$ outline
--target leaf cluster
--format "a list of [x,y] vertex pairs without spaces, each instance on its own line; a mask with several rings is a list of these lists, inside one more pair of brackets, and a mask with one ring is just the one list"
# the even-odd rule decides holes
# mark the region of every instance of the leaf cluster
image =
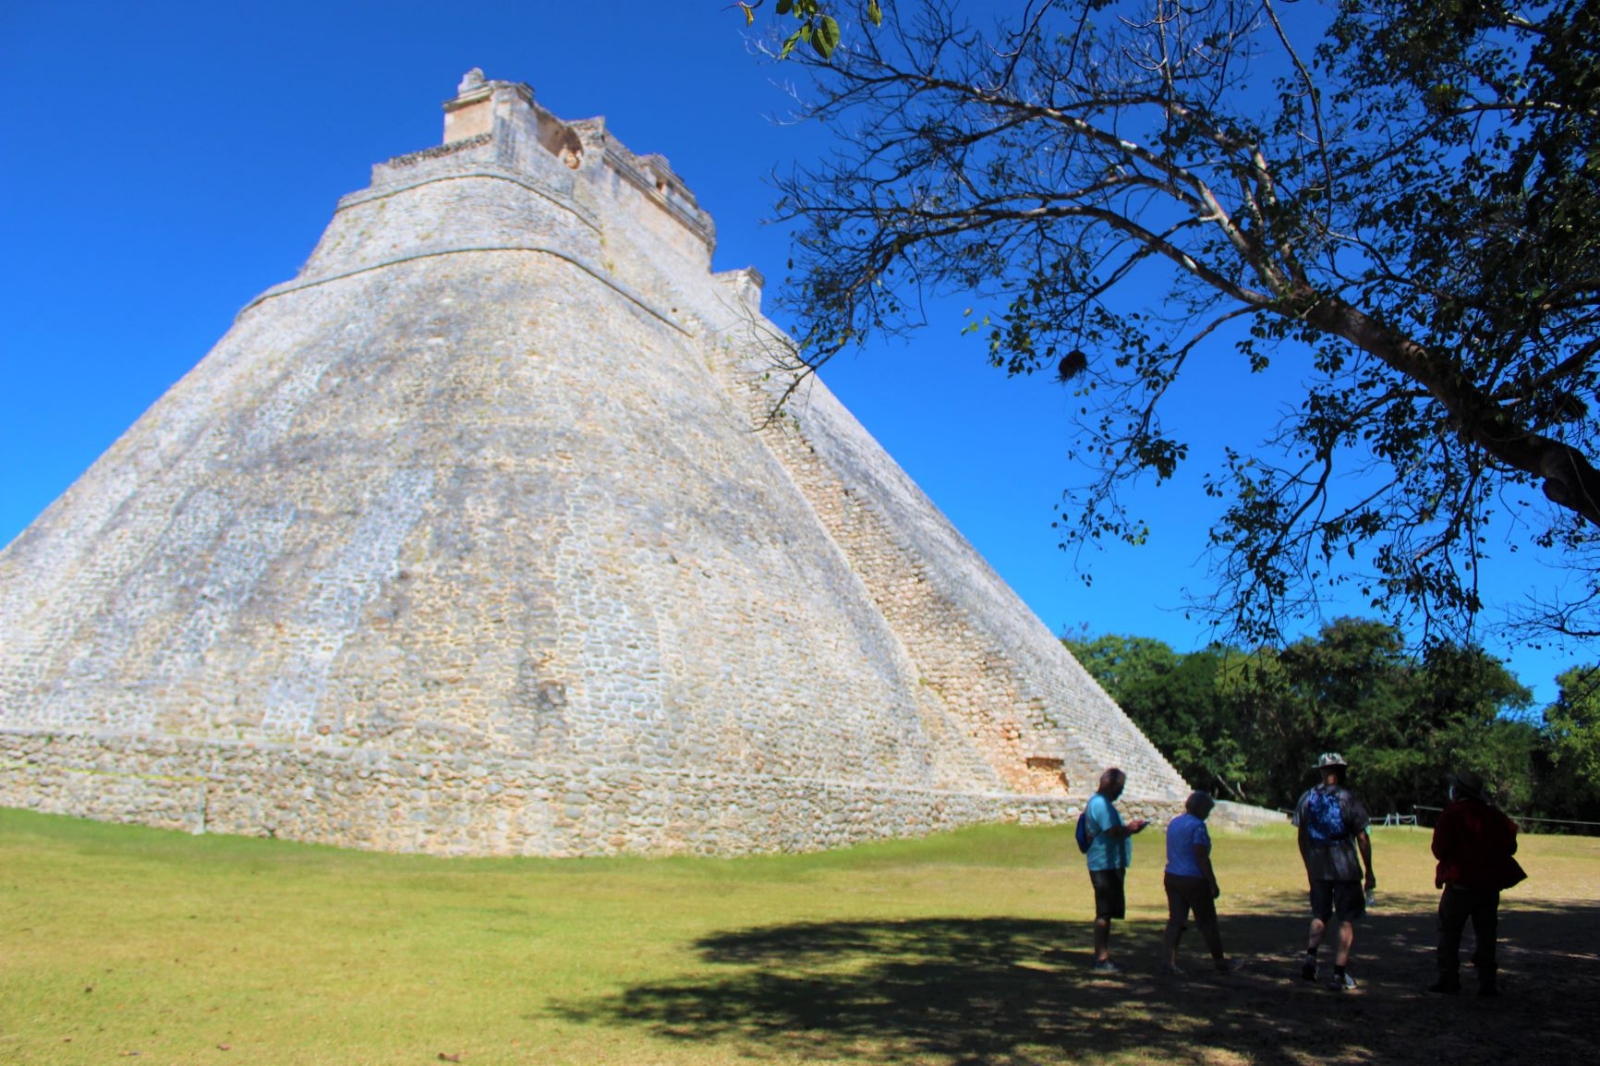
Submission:
[[[808,44],[822,62],[827,63],[841,44],[842,32],[837,18],[830,12],[838,6],[824,3],[819,0],[775,0],[775,13],[780,19],[793,18],[799,25],[786,36],[778,50],[778,58],[788,58],[800,44]],[[867,0],[859,6],[862,17],[874,26],[881,26],[884,18],[880,0]],[[743,12],[747,26],[754,22],[756,11],[766,0],[756,0],[752,3],[741,0],[736,4]]]

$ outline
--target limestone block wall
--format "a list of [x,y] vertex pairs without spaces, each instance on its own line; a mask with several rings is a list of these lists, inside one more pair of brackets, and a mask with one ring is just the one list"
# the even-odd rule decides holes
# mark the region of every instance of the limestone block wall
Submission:
[[[238,336],[257,371],[203,409],[250,412],[236,421],[179,431],[185,388],[133,433],[164,431],[194,445],[157,471],[104,526],[83,531],[81,560],[104,565],[116,587],[48,598],[21,623],[61,637],[6,708],[10,724],[280,740],[313,735],[322,745],[530,750],[606,763],[852,776],[917,785],[957,782],[913,699],[897,643],[767,451],[727,415],[726,402],[678,333],[561,258],[475,252],[369,272],[290,292],[247,314]],[[600,304],[606,313],[582,322],[546,309]],[[353,317],[364,321],[359,348],[338,346]],[[100,551],[113,543],[140,545],[136,560]],[[10,570],[30,570],[26,551],[15,552]]]
[[1047,821],[1069,818],[1105,764],[1129,770],[1128,810],[1166,817],[1186,791],[1169,766],[821,383],[763,432],[775,388],[763,346],[782,336],[760,316],[756,276],[707,272],[713,227],[664,158],[632,155],[596,122],[564,125],[509,83],[478,83],[453,102],[451,143],[374,167],[373,187],[345,198],[301,275],[253,300],[217,347],[0,556],[0,803],[204,831],[262,833],[350,846],[477,855],[807,849],[999,818]]
[[381,187],[342,200],[335,217],[297,281],[302,284],[341,273],[409,259],[466,250],[545,248],[597,267],[602,263],[600,229],[574,201],[533,185],[528,179],[487,165],[440,159],[415,176],[411,183]]
[[[266,836],[389,851],[458,855],[600,856],[630,853],[706,855],[817,850],[984,823],[1071,824],[1081,808],[1066,797],[894,788],[756,774],[713,776],[632,768],[589,768],[456,753],[421,754],[350,749],[335,751],[236,742],[204,743],[181,738],[67,735],[0,730],[0,805],[190,832]],[[1182,811],[1169,804],[1127,800],[1118,804],[1124,818],[1145,817],[1160,823]]]
[[1105,767],[1118,764],[1129,773],[1128,797],[1178,804],[1189,790],[1173,767],[819,379],[809,378],[783,408],[783,418],[771,418],[794,376],[791,342],[759,312],[759,290],[751,294],[749,274],[737,271],[722,279],[708,276],[659,247],[633,212],[607,214],[607,240],[619,268],[640,291],[649,293],[701,337],[723,386],[749,427],[764,426],[763,439],[807,500],[915,665],[920,700],[935,702],[1012,789],[1047,794],[1061,790],[1060,769],[1066,769],[1071,795],[1088,796]]
[[[797,427],[817,457],[835,470],[840,484],[848,484],[861,524],[874,523],[892,537],[907,558],[902,568],[916,570],[925,597],[940,606],[920,605],[907,611],[904,627],[921,626],[931,665],[939,658],[956,691],[1017,691],[1016,702],[1022,707],[1019,755],[1083,755],[1089,774],[1081,779],[1087,794],[1103,767],[1119,765],[1128,772],[1130,796],[1181,797],[1188,792],[1175,770],[1003,580],[831,394],[821,389],[808,392]],[[987,678],[977,685],[957,663],[980,662]],[[941,648],[940,634],[960,634],[960,642]]]
[[[774,419],[766,435],[916,662],[922,684],[933,690],[1002,774],[1009,788],[1021,792],[1057,792],[1061,766],[1073,795],[1088,796],[1104,768],[1117,764],[1129,774],[1128,796],[1180,802],[1188,789],[1169,763],[849,413],[818,380],[789,400],[792,417]],[[778,395],[773,376],[755,373],[763,357],[750,355],[748,342],[736,371],[752,399],[751,418],[769,416]]]

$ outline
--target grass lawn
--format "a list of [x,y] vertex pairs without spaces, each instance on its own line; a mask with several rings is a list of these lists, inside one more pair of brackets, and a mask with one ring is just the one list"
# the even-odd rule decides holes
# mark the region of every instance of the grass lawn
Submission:
[[1363,987],[1342,996],[1297,978],[1304,926],[1304,878],[1288,827],[1216,835],[1224,941],[1248,966],[1232,978],[1205,977],[1196,933],[1183,946],[1197,977],[1160,977],[1160,835],[1139,838],[1130,883],[1130,920],[1117,926],[1113,948],[1127,973],[1094,979],[1087,968],[1091,896],[1069,829],[994,827],[816,855],[717,860],[447,860],[350,852],[278,841],[181,835],[0,809],[0,1063],[326,1064],[437,1063],[444,1054],[469,1064],[658,1063],[1474,1063],[1591,1061],[1600,1033],[1600,839],[1525,836],[1521,857],[1531,876],[1502,903],[1503,997],[1429,997],[1434,902],[1426,830],[1375,830],[1380,905],[1360,928],[1352,968]]

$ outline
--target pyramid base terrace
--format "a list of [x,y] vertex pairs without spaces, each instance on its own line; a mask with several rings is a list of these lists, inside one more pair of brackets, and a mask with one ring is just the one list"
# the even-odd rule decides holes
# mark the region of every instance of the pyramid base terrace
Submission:
[[[456,856],[598,856],[622,854],[729,854],[818,850],[992,822],[1069,824],[1081,809],[1082,797],[968,793],[752,774],[710,774],[628,767],[571,768],[519,759],[134,736],[5,731],[0,732],[0,806],[197,833],[266,836],[352,848]],[[1119,804],[1126,817],[1141,815],[1163,821],[1174,813],[1168,804],[1142,804],[1136,799]]]

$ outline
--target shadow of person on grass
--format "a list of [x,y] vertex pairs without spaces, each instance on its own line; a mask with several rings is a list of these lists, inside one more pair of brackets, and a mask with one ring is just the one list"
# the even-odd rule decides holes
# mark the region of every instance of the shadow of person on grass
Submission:
[[[1212,975],[1190,945],[1192,974],[1179,979],[1161,972],[1160,923],[1131,921],[1115,943],[1126,972],[1106,977],[1089,971],[1089,923],[1005,918],[937,918],[903,921],[803,922],[715,933],[694,943],[710,974],[635,986],[611,997],[553,1005],[554,1012],[573,1022],[643,1025],[660,1038],[678,1041],[718,1041],[810,1058],[894,1063],[1025,1064],[1116,1060],[1226,1063],[1437,1062],[1441,1053],[1455,1063],[1586,1059],[1600,1028],[1587,1011],[1552,1010],[1537,988],[1555,978],[1566,983],[1565,997],[1600,992],[1593,955],[1563,955],[1553,946],[1592,941],[1600,907],[1583,905],[1516,915],[1518,943],[1507,943],[1508,995],[1498,1000],[1444,999],[1423,993],[1432,963],[1432,918],[1416,909],[1374,916],[1361,930],[1371,979],[1358,994],[1341,995],[1298,978],[1298,945],[1306,927],[1293,913],[1225,917],[1225,935],[1238,953],[1259,952],[1238,975]],[[1540,1033],[1544,1049],[1526,1040],[1530,1026]]]

